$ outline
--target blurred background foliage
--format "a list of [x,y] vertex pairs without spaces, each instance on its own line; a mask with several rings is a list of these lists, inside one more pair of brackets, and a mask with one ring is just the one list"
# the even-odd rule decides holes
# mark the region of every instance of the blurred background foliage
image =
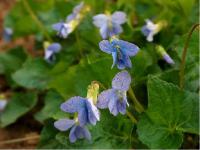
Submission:
[[[152,84],[163,84],[164,81],[168,82],[165,88],[171,87],[172,82],[174,87],[179,85],[179,70],[182,52],[187,35],[189,30],[193,24],[198,23],[199,11],[199,0],[104,0],[97,1],[93,0],[84,0],[84,3],[90,6],[91,11],[87,13],[81,23],[71,35],[66,39],[60,39],[52,29],[52,24],[66,19],[66,17],[80,1],[72,0],[25,0],[18,0],[6,17],[4,21],[4,27],[10,27],[14,30],[13,40],[23,37],[34,35],[34,39],[35,43],[32,49],[35,55],[30,54],[24,47],[15,47],[0,53],[0,73],[5,77],[9,90],[13,93],[5,110],[0,117],[2,128],[13,123],[20,117],[34,108],[37,110],[33,115],[35,119],[44,125],[41,134],[40,142],[37,148],[149,148],[156,148],[161,145],[165,148],[177,148],[181,147],[181,142],[184,146],[188,141],[183,139],[182,131],[177,133],[178,137],[173,134],[171,139],[176,138],[173,144],[168,137],[165,142],[159,141],[160,134],[150,127],[144,115],[140,115],[135,112],[133,104],[128,108],[134,115],[138,116],[137,119],[142,118],[137,131],[137,127],[131,122],[127,116],[122,116],[114,117],[106,111],[101,111],[101,120],[95,127],[90,127],[92,136],[92,142],[82,140],[70,145],[67,133],[59,133],[53,126],[53,120],[69,116],[59,110],[59,104],[72,96],[78,95],[86,97],[87,87],[92,81],[96,80],[102,83],[106,88],[110,87],[113,76],[119,71],[115,68],[111,69],[112,60],[111,57],[100,51],[98,44],[101,40],[98,29],[92,23],[92,17],[97,14],[107,11],[113,12],[119,10],[126,12],[128,18],[127,23],[123,25],[124,32],[120,36],[121,39],[134,43],[140,47],[140,52],[132,59],[133,67],[130,71],[132,78],[132,85],[137,97],[147,109],[150,98],[148,97]],[[193,94],[195,105],[198,98],[196,94],[199,92],[199,55],[198,48],[199,31],[195,30],[190,41],[187,55],[185,73],[185,90]],[[154,43],[148,43],[145,38],[141,33],[141,28],[144,24],[147,17],[156,22],[160,20],[166,20],[168,25],[156,36]],[[62,45],[62,49],[60,53],[56,54],[56,62],[52,64],[47,63],[43,57],[44,50],[43,46],[43,42],[49,40],[49,36],[53,42],[58,42]],[[165,63],[156,52],[155,47],[156,43],[162,45],[172,57],[175,61],[175,65],[171,66]],[[162,79],[163,81],[156,81],[147,86],[147,81],[149,75]],[[180,107],[177,103],[177,112],[173,113],[181,114],[196,109],[191,106],[187,111],[179,112]],[[176,104],[166,106],[169,112],[176,107]],[[161,111],[154,108],[148,108],[150,112],[155,110],[161,113]],[[192,145],[194,149],[197,144],[197,141],[193,140]],[[147,133],[152,133],[152,140],[144,138],[151,136]],[[167,100],[167,89],[164,94]],[[188,104],[188,99],[182,103]],[[179,99],[178,97],[174,96],[174,100]],[[193,121],[198,121],[197,117]],[[191,137],[197,137],[192,134]]]

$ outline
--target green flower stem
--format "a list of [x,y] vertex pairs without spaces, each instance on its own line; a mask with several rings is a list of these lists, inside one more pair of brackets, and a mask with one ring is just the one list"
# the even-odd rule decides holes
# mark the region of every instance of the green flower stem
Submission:
[[80,39],[79,38],[79,34],[77,30],[75,31],[75,35],[78,47],[80,54],[81,57],[83,57],[83,52],[81,46]]
[[199,26],[200,26],[200,24],[196,24],[194,25],[193,25],[188,34],[185,44],[183,49],[181,62],[180,67],[179,78],[180,76],[180,80],[179,84],[181,90],[182,89],[184,88],[184,73],[186,58],[187,51],[189,44],[189,42],[191,38],[191,36],[194,30]]
[[144,108],[137,99],[134,93],[134,92],[131,87],[130,87],[128,91],[129,94],[134,104],[136,111],[140,113],[144,112]]
[[137,124],[138,121],[136,119],[127,109],[126,113],[129,118],[130,118],[133,123],[133,124]]
[[48,33],[46,29],[37,17],[31,8],[27,0],[22,0],[23,3],[25,8],[35,22],[41,30],[45,36],[48,41],[52,42],[52,40]]

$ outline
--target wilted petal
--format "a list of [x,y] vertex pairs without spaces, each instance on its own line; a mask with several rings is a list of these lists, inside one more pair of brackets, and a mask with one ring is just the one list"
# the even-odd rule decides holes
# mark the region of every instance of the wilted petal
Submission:
[[104,40],[100,42],[99,45],[100,49],[104,52],[110,54],[113,52],[113,49],[111,44],[108,40]]
[[54,126],[61,131],[66,131],[70,128],[75,124],[75,121],[74,120],[66,119],[61,119],[59,120],[55,122],[54,121]]
[[103,25],[107,24],[108,18],[107,16],[103,14],[100,14],[93,17],[93,24],[97,27],[101,28]]
[[126,14],[124,12],[120,11],[116,11],[116,12],[112,14],[112,22],[118,24],[122,24],[126,22]]
[[73,97],[66,101],[67,102],[62,103],[60,108],[62,108],[60,109],[66,112],[72,113],[79,112],[79,110],[82,110],[82,108],[85,108],[85,98],[79,97],[80,96],[77,96]]
[[119,46],[121,50],[122,52],[123,50],[123,53],[127,54],[129,56],[134,56],[138,53],[139,49],[140,48],[136,45],[132,43],[126,41],[120,40],[114,40],[113,43]]
[[126,71],[122,71],[118,73],[117,73],[113,79],[112,82],[112,87],[115,89],[122,91],[127,91],[129,88],[131,82],[131,78],[130,74]]
[[70,142],[72,143],[76,142],[77,138],[75,133],[77,126],[73,126],[71,130],[70,129],[69,138]]
[[114,90],[112,89],[108,89],[110,90],[106,90],[100,93],[98,97],[97,106],[99,108],[104,109],[108,107],[108,103],[111,98],[113,95]]

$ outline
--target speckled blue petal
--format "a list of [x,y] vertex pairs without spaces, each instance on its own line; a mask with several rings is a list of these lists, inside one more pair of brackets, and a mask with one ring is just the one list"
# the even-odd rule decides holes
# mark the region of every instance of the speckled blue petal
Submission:
[[54,126],[61,131],[66,131],[70,128],[75,124],[75,121],[74,120],[66,119],[61,119],[59,120],[55,122],[54,121]]
[[99,45],[100,49],[104,52],[110,54],[113,52],[113,48],[111,44],[108,40],[104,40],[100,42]]
[[104,109],[108,107],[108,103],[110,100],[112,96],[113,98],[113,94],[114,90],[113,89],[109,89],[107,90],[106,90],[100,93],[98,97],[97,106],[99,108]]
[[75,134],[75,133],[77,126],[73,126],[70,131],[69,135],[69,139],[71,143],[72,143],[76,142],[77,138]]
[[103,25],[107,24],[108,18],[107,16],[103,14],[100,14],[93,17],[93,24],[97,27],[101,28]]
[[126,71],[122,71],[118,73],[117,73],[113,79],[112,82],[112,88],[117,89],[115,90],[126,91],[130,88],[129,87],[131,82],[131,78],[130,74]]
[[77,96],[73,97],[66,101],[67,102],[62,103],[60,108],[65,112],[72,113],[78,112],[83,108],[85,108],[85,98],[79,97],[80,96]]
[[114,40],[114,42],[113,40],[114,44],[118,45],[120,48],[122,52],[123,50],[123,53],[127,54],[129,56],[134,56],[138,53],[139,49],[139,47],[132,43],[126,41],[120,40]]
[[120,25],[121,24],[125,23],[126,21],[126,14],[123,12],[121,11],[117,11],[113,13],[112,16],[112,22]]

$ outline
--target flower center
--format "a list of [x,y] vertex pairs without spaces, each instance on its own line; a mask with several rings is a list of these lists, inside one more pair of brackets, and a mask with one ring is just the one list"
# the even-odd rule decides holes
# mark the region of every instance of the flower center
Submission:
[[126,92],[125,91],[117,90],[117,95],[121,103],[124,99],[125,96],[126,98]]

